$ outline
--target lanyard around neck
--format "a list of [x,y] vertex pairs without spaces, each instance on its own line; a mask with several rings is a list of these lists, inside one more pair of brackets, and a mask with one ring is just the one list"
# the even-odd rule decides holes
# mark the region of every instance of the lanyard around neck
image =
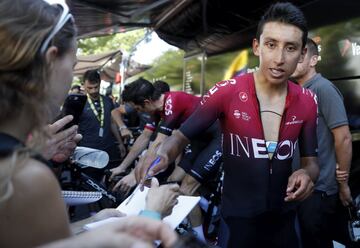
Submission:
[[100,104],[101,116],[96,109],[92,100],[90,96],[88,95],[87,94],[87,99],[92,110],[96,117],[100,123],[100,127],[103,127],[104,125],[104,106],[103,99],[100,94],[99,98]]

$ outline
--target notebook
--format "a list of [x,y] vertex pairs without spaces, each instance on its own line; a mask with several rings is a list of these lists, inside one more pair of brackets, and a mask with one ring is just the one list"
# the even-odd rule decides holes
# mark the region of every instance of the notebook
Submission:
[[66,204],[72,206],[77,205],[86,204],[98,201],[99,200],[103,197],[102,196],[101,192],[93,191],[67,191],[63,190],[62,192],[62,196]]

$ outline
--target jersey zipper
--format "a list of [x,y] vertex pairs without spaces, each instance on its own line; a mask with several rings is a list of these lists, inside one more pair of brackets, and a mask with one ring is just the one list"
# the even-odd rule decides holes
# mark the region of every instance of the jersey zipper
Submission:
[[[268,158],[269,164],[269,174],[268,185],[268,189],[266,197],[267,207],[268,211],[271,207],[271,193],[272,179],[273,169],[272,160],[277,153],[277,150],[278,146],[277,146],[273,154],[272,159]],[[278,142],[279,142],[282,136],[282,131],[284,126],[286,113],[289,103],[289,89],[288,91],[285,100],[285,104],[283,113],[281,119],[278,136]],[[261,118],[260,105],[260,103],[256,94],[255,92],[254,94],[256,101],[256,103],[254,100],[255,109],[257,110],[258,116],[258,123],[260,130],[261,128],[263,140],[266,142],[265,137],[263,126]]]
[[[267,191],[266,198],[266,207],[269,211],[271,204],[271,197],[272,173],[272,160],[271,160],[268,158],[267,158],[269,166],[268,168],[269,170],[269,174]],[[260,128],[262,133],[262,137],[265,142],[265,146],[266,146],[266,142],[265,137],[262,120],[261,118],[260,105],[259,101],[255,93],[256,100],[255,107],[255,108],[257,111],[258,118],[258,122],[259,128]]]

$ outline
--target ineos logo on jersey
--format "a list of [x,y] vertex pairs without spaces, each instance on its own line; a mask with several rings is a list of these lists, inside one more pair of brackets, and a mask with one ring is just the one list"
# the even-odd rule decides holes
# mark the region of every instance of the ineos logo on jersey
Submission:
[[293,142],[289,140],[285,140],[278,143],[276,158],[276,159],[280,160],[284,160],[292,157],[294,153],[296,147],[296,143],[298,142]]
[[229,85],[229,84],[234,85],[236,84],[236,80],[235,79],[231,79],[229,80],[225,80],[218,83],[213,86],[213,87],[209,89],[209,92],[205,94],[200,102],[201,106],[202,105],[206,102],[208,98],[216,93],[219,89],[220,88]]
[[[262,139],[250,138],[245,136],[241,137],[236,134],[230,133],[230,155],[240,157],[244,155],[249,158],[264,158],[268,159],[269,158],[266,146],[266,141]],[[290,159],[293,155],[297,143],[290,140],[285,140],[278,143],[276,150],[276,154],[274,158],[281,160]]]
[[225,80],[220,82],[216,84],[218,87],[222,87],[228,85],[228,84],[232,84],[232,85],[236,84],[236,80],[235,79],[231,79],[229,80]]
[[248,100],[248,96],[247,93],[243,92],[240,92],[239,95],[239,97],[242,102],[246,102]]
[[200,102],[201,106],[202,105],[206,102],[209,97],[210,99],[210,95],[206,93],[207,94],[203,94],[205,95],[203,96],[201,101]]
[[172,105],[172,100],[170,95],[166,100],[165,103],[165,115],[172,115],[173,111],[172,110],[173,106]]
[[215,153],[212,157],[206,164],[204,168],[209,171],[211,170],[211,169],[221,157],[222,156],[222,152],[218,150],[217,149]]

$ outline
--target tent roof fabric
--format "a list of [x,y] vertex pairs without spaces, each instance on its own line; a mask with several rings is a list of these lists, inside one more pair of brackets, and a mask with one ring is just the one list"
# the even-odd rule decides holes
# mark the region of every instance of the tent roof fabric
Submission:
[[[74,69],[74,75],[80,77],[88,70],[98,69],[103,69],[106,71],[115,71],[115,73],[119,71],[119,64],[121,61],[122,54],[120,50],[115,50],[117,51],[112,51],[104,53],[93,55],[81,55],[77,57],[77,63]],[[113,63],[110,62],[114,59]]]
[[[101,75],[101,79],[110,82],[115,82],[116,74],[120,72],[120,65],[122,57],[122,54],[120,50],[117,50],[104,53],[92,55],[81,55],[77,57],[77,63],[74,69],[74,75],[78,77],[82,77],[84,73],[88,70],[99,70]],[[126,73],[126,78],[130,77],[136,74],[151,68],[151,66],[138,63],[134,61],[130,61],[130,65]]]
[[[146,27],[153,28],[163,40],[188,52],[196,50],[205,51],[209,56],[250,46],[255,33],[258,20],[268,6],[277,1],[271,0],[248,1],[246,6],[239,7],[240,2],[231,0],[113,0],[67,0],[79,29],[79,37],[89,37],[124,32],[132,29]],[[314,0],[310,1],[304,0],[290,0],[304,11],[310,29],[360,16],[360,0]]]

